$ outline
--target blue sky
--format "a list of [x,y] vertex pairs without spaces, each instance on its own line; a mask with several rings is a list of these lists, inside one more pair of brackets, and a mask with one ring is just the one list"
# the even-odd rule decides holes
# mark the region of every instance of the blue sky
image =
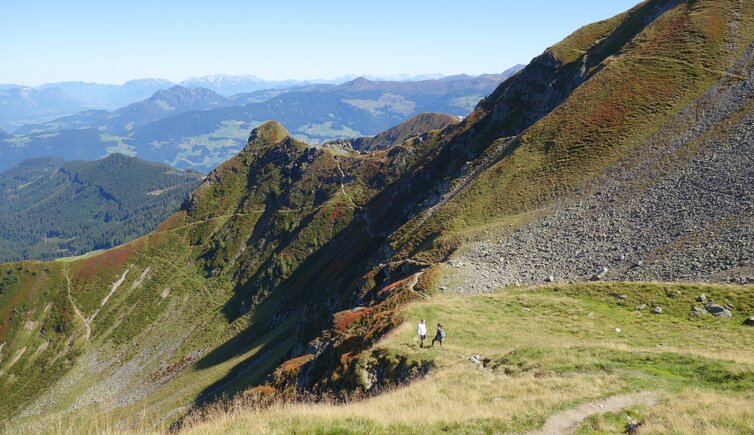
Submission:
[[295,0],[257,1],[217,0],[213,1],[171,0],[90,1],[0,0],[0,13],[3,17],[0,33],[0,83],[36,85],[46,82],[73,80],[120,83],[133,78],[158,77],[179,81],[190,76],[213,74],[252,74],[267,79],[313,79],[355,74],[387,75],[436,73],[453,74],[462,72],[472,74],[499,72],[517,63],[525,63],[584,24],[610,17],[635,5],[639,0],[511,0],[457,1],[435,0],[327,1]]

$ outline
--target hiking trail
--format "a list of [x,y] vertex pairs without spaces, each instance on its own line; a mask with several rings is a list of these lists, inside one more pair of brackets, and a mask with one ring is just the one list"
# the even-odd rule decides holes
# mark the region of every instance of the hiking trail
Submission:
[[342,193],[345,195],[352,206],[357,209],[359,208],[354,202],[352,197],[346,192],[344,185],[344,181],[346,177],[346,176],[340,164],[340,161],[336,158],[335,157],[336,165],[341,177],[340,185]]
[[598,415],[610,412],[616,412],[631,406],[644,404],[651,406],[656,404],[658,400],[656,393],[645,391],[640,392],[618,395],[586,403],[575,408],[560,412],[548,418],[542,429],[530,432],[528,435],[545,435],[568,434],[575,433],[581,423],[587,418],[591,416]]

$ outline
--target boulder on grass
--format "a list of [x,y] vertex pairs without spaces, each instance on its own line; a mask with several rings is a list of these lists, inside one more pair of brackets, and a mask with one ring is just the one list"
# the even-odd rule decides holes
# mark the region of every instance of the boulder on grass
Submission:
[[727,309],[717,304],[712,303],[708,303],[706,306],[707,311],[715,317],[728,318],[732,317],[732,313]]

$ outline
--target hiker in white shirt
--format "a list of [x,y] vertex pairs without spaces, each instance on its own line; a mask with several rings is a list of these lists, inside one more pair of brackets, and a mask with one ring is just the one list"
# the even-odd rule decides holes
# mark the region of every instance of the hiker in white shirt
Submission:
[[420,348],[423,348],[424,341],[426,338],[427,329],[426,328],[426,324],[424,319],[420,319],[422,320],[418,323],[417,331],[420,341]]

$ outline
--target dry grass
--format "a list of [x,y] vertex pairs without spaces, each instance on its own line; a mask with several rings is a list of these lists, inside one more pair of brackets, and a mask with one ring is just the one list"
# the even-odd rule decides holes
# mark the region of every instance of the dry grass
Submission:
[[741,434],[754,432],[754,395],[750,392],[743,394],[735,394],[714,392],[697,388],[691,388],[663,402],[647,416],[646,425],[642,428],[644,433],[662,433],[685,434],[697,433],[712,434]]
[[[408,385],[362,401],[343,404],[325,403],[263,403],[242,399],[216,404],[185,419],[182,431],[190,434],[221,433],[502,433],[527,431],[541,427],[549,416],[593,400],[632,391],[653,391],[662,399],[657,406],[638,408],[588,419],[579,432],[600,433],[624,431],[628,414],[643,421],[644,433],[752,433],[754,427],[754,355],[750,350],[754,344],[750,328],[742,326],[740,317],[754,309],[753,287],[686,285],[650,283],[595,283],[522,289],[510,287],[491,294],[464,297],[442,294],[404,307],[405,322],[388,334],[377,346],[382,351],[434,364],[427,376]],[[53,433],[160,433],[169,422],[150,421],[150,415],[131,416],[128,425],[115,418],[99,417],[82,410],[77,415],[64,417],[51,426]],[[731,300],[738,307],[735,319],[689,318],[687,298],[696,298],[696,291]],[[425,318],[431,323],[441,320],[449,335],[443,348],[419,349],[415,340],[414,319]],[[661,317],[634,310],[634,300],[654,298],[667,308]],[[469,361],[470,355],[484,355],[484,366]],[[611,294],[627,294],[628,303],[620,303]],[[666,296],[672,290],[683,291],[682,296]]]
[[597,398],[607,391],[619,391],[623,384],[614,376],[605,374],[542,378],[532,375],[511,379],[489,371],[475,368],[466,360],[406,387],[368,400],[345,405],[313,404],[277,405],[265,410],[250,410],[240,407],[217,413],[209,413],[205,421],[191,426],[185,431],[190,434],[209,433],[338,433],[342,432],[385,433],[407,432],[412,433],[426,433],[449,429],[463,432],[475,428],[485,431],[511,431],[542,423],[547,414],[574,402],[574,398]]
[[[637,297],[663,298],[668,284],[582,284],[563,288],[509,289],[494,294],[466,297],[442,294],[407,307],[407,318],[442,319],[449,336],[444,348],[417,349],[412,320],[399,326],[380,343],[380,348],[417,359],[431,360],[436,367],[428,376],[407,386],[364,401],[342,405],[324,404],[278,404],[266,409],[237,407],[217,408],[187,425],[186,433],[499,433],[524,431],[540,427],[549,415],[584,402],[629,391],[652,390],[663,399],[658,406],[638,414],[646,422],[645,433],[740,433],[754,430],[751,387],[754,382],[754,356],[751,352],[751,332],[737,321],[693,320],[667,301],[669,314],[660,317],[634,311],[633,306],[618,305],[607,292],[615,290]],[[736,298],[742,309],[751,310],[748,295],[752,288],[720,286],[700,289],[711,293]],[[583,432],[602,433],[625,428],[624,414],[594,420]],[[470,355],[481,354],[490,360],[485,368],[468,361]],[[685,308],[688,302],[680,300],[674,303]],[[622,334],[614,333],[615,326],[621,326]]]

